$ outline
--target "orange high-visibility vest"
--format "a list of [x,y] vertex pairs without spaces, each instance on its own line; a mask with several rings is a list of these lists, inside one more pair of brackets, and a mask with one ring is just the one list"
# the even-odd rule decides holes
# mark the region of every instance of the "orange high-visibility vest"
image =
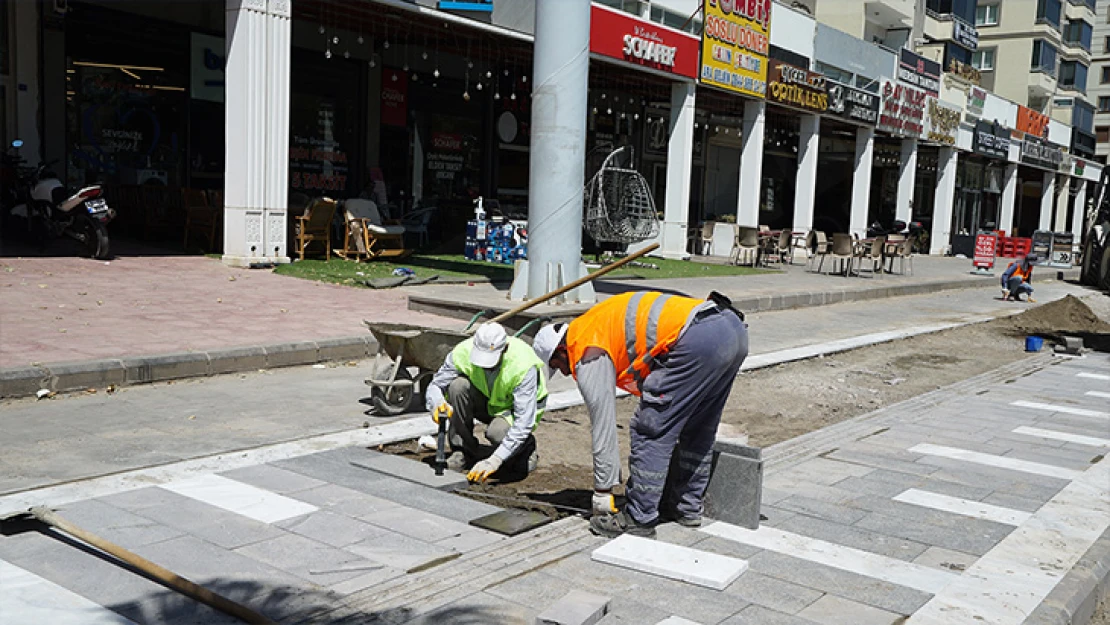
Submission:
[[577,364],[582,358],[587,348],[594,347],[604,350],[614,363],[617,374],[617,386],[635,395],[640,395],[640,384],[650,371],[652,361],[671,347],[678,338],[692,312],[706,301],[686,297],[666,295],[656,292],[635,292],[615,296],[596,305],[568,325],[566,336],[568,358],[572,373],[576,375]]

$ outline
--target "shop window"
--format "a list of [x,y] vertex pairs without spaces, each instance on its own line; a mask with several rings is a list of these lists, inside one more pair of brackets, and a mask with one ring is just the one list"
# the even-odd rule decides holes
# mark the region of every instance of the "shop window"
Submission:
[[975,26],[996,26],[999,22],[999,11],[1000,5],[996,4],[990,5],[980,5],[976,8],[975,17]]
[[1061,87],[1073,89],[1085,93],[1087,80],[1088,70],[1087,66],[1077,61],[1064,61],[1060,63],[1060,74],[1059,79]]
[[1098,111],[1101,113],[1110,113],[1110,97],[1104,96],[1100,96],[1098,99]]
[[1056,76],[1056,69],[1057,49],[1045,40],[1039,39],[1033,41],[1033,50],[1031,68],[1034,71],[1042,72],[1054,77]]
[[995,69],[995,58],[996,48],[978,49],[973,55],[972,53],[971,65],[975,68],[981,71],[990,71]]
[[1037,23],[1046,23],[1057,29],[1060,29],[1062,6],[1061,0],[1038,0],[1037,6],[1036,19]]
[[1093,33],[1093,26],[1082,20],[1069,20],[1063,31],[1063,38],[1065,42],[1071,45],[1076,45],[1090,52]]

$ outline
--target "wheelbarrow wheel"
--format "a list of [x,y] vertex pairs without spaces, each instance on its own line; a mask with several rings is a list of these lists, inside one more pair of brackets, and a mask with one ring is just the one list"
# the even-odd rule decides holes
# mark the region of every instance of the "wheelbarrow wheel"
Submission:
[[[386,388],[378,387],[373,388],[371,392],[371,403],[378,414],[392,416],[399,415],[409,411],[414,395],[413,385],[405,385]],[[396,380],[412,380],[412,375],[403,367],[397,371]]]

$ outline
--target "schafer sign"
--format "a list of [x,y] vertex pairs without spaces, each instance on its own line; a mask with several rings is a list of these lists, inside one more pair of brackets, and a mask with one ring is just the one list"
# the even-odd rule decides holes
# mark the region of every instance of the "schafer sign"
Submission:
[[925,91],[887,80],[882,85],[882,106],[880,114],[878,127],[882,130],[904,137],[919,138],[925,130],[923,126],[927,95]]
[[699,40],[694,36],[633,17],[628,14],[594,4],[591,9],[590,51],[596,54],[648,68],[693,79],[697,77],[698,51]]
[[701,44],[701,62],[700,83],[751,96],[762,98],[766,91],[771,8],[772,0],[704,0],[704,25]]
[[826,89],[826,80],[823,75],[785,63],[776,59],[771,59],[769,65],[767,100],[812,112],[821,113],[828,109],[828,95]]

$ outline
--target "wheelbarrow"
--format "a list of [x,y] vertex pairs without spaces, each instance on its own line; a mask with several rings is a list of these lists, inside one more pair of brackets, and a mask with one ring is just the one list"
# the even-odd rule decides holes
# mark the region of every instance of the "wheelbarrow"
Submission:
[[[415,397],[423,394],[435,373],[456,345],[467,338],[476,322],[494,311],[484,310],[475,314],[462,332],[429,328],[407,324],[364,322],[379,344],[378,364],[373,375],[364,381],[371,389],[371,403],[378,414],[393,416],[409,411]],[[616,269],[656,249],[660,246],[656,243],[553,291],[525,303],[493,318],[490,322],[500,322]],[[528,322],[514,335],[518,337],[534,325],[550,321],[549,317],[541,317]]]

